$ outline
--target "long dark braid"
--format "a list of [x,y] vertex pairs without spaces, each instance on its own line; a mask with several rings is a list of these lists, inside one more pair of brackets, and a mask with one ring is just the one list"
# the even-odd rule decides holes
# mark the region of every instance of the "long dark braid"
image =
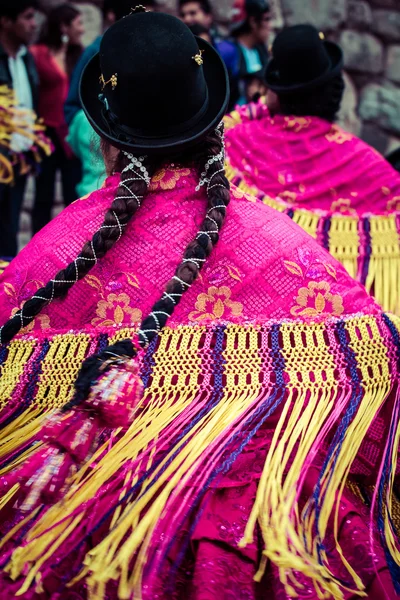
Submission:
[[[200,150],[192,155],[192,159],[195,164],[202,165],[201,184],[207,185],[208,207],[207,212],[197,236],[186,248],[183,258],[173,277],[168,283],[161,298],[153,307],[150,315],[143,320],[139,332],[139,342],[142,347],[146,347],[165,325],[184,294],[197,278],[205,262],[219,239],[219,234],[226,216],[226,210],[230,200],[230,186],[224,172],[223,129],[222,125],[217,130],[210,132],[204,141]],[[79,257],[28,301],[24,305],[22,309],[2,327],[2,342],[8,341],[24,326],[29,322],[54,298],[64,297],[75,282],[85,276],[96,262],[120,239],[124,228],[140,206],[141,202],[147,191],[147,186],[142,177],[136,178],[129,170],[129,159],[124,158],[119,168],[125,165],[116,197],[104,220],[102,227],[96,232],[91,241],[85,245]],[[68,410],[84,401],[88,394],[93,383],[104,369],[106,361],[111,357],[134,356],[136,351],[131,340],[124,340],[89,358],[84,362],[75,384],[76,392],[73,399],[62,410]],[[154,173],[157,165],[143,162],[150,175]],[[176,157],[174,162],[178,162],[180,157]]]
[[208,210],[196,238],[187,246],[181,263],[177,268],[174,276],[168,283],[162,297],[153,307],[151,314],[143,320],[139,333],[140,344],[146,347],[150,342],[166,324],[185,291],[189,289],[197,278],[207,257],[209,256],[219,239],[219,234],[225,219],[227,206],[230,200],[230,185],[225,175],[224,164],[224,158],[220,159],[223,154],[223,132],[222,127],[206,139],[206,146],[209,159],[206,166],[206,171],[201,173],[202,179],[207,179]]
[[[139,208],[148,190],[147,182],[140,169],[132,170],[130,160],[127,155],[121,154],[121,180],[114,201],[106,214],[102,225],[89,242],[84,245],[78,257],[64,269],[58,272],[54,279],[50,280],[45,287],[39,289],[32,298],[26,301],[22,308],[0,328],[0,343],[8,343],[19,331],[30,323],[53,299],[65,297],[73,285],[87,275],[98,260],[104,257],[107,253],[121,237],[127,225]],[[157,167],[145,157],[142,164],[151,176]]]

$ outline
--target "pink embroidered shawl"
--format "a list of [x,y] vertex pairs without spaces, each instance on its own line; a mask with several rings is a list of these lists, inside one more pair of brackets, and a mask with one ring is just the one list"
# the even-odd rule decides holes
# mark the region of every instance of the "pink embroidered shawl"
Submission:
[[226,117],[226,143],[228,159],[228,176],[232,182],[275,208],[288,214],[334,256],[343,263],[351,275],[363,283],[387,310],[400,311],[400,176],[380,154],[355,136],[328,122],[315,117],[270,116],[267,107],[261,102],[246,106]]
[[[2,600],[11,600],[19,590],[23,600],[98,600],[130,598],[169,600],[214,600],[218,597],[288,600],[295,590],[317,600],[321,586],[348,599],[367,585],[369,599],[396,598],[392,581],[398,575],[393,563],[396,553],[393,478],[396,471],[400,403],[398,362],[400,319],[383,313],[361,284],[352,280],[343,267],[290,219],[232,186],[231,202],[219,242],[198,279],[184,297],[162,334],[139,357],[146,398],[128,431],[118,433],[105,429],[87,466],[79,465],[63,500],[51,507],[21,513],[17,501],[29,456],[42,456],[41,428],[46,414],[70,400],[76,375],[85,357],[105,348],[111,342],[133,336],[139,320],[148,313],[180,261],[186,244],[195,236],[207,207],[204,192],[195,193],[196,177],[189,169],[161,170],[152,180],[152,191],[118,243],[62,301],[53,301],[21,335],[0,351],[0,532],[4,537],[0,548]],[[119,176],[112,176],[104,188],[73,204],[38,234],[0,276],[0,322],[5,321],[31,295],[76,255],[99,226],[116,193]],[[384,516],[377,523],[375,508]],[[335,534],[336,509],[339,535]]]

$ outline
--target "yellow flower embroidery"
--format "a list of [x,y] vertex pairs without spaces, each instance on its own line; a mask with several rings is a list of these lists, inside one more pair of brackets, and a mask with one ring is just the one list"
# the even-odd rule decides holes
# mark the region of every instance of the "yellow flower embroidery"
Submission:
[[284,129],[290,129],[297,133],[304,129],[308,128],[311,122],[311,119],[306,117],[287,116],[283,119],[285,120]]
[[344,312],[343,301],[342,297],[337,294],[332,294],[329,283],[325,281],[320,282],[310,281],[307,287],[300,288],[296,299],[297,305],[291,309],[291,314],[295,316],[305,316],[310,317],[322,315],[340,316]]
[[185,168],[175,169],[169,168],[167,169],[163,168],[154,175],[151,181],[149,188],[152,192],[160,189],[165,190],[169,190],[174,189],[179,179],[190,174],[190,169]]
[[339,212],[343,214],[353,215],[357,215],[356,210],[351,207],[351,201],[350,199],[342,198],[338,198],[340,199],[334,201],[331,205],[331,211],[334,212]]
[[296,202],[297,198],[297,194],[288,190],[287,191],[281,192],[278,195],[278,197],[284,201],[289,203],[293,203]]
[[239,302],[231,301],[231,290],[225,286],[218,288],[213,286],[208,289],[208,293],[201,293],[198,297],[195,306],[196,310],[189,315],[189,319],[192,320],[199,321],[209,319],[213,320],[216,319],[227,318],[230,316],[240,316],[243,311],[243,305]]
[[353,139],[353,135],[344,131],[338,125],[333,125],[330,130],[325,136],[327,141],[338,144],[342,144]]
[[116,294],[112,293],[108,295],[107,300],[103,300],[99,301],[96,311],[97,317],[91,321],[92,325],[97,326],[109,327],[115,324],[120,325],[124,323],[128,324],[139,323],[142,317],[142,312],[138,309],[134,309],[129,306],[130,300],[129,296],[125,293]]
[[396,196],[389,200],[386,207],[388,211],[392,211],[392,210],[396,211],[400,211],[400,196]]
[[[33,321],[20,330],[20,333],[25,334],[31,332],[35,327],[38,323],[40,330],[45,330],[50,328],[50,319],[48,315],[39,314]],[[16,307],[12,309],[11,316],[14,316],[20,308]]]
[[247,192],[238,187],[232,185],[231,190],[231,192],[234,198],[239,199],[245,199],[251,202],[256,202],[256,199],[257,191],[255,188],[251,188],[247,186],[246,187]]

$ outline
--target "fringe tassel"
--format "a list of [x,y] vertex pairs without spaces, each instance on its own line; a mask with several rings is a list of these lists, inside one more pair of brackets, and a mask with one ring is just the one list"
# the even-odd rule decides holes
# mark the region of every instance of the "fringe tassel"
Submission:
[[[101,541],[88,553],[78,571],[70,574],[69,587],[84,579],[90,600],[104,600],[109,580],[119,581],[119,599],[142,598],[144,580],[150,598],[155,578],[189,514],[194,517],[211,482],[229,467],[259,426],[275,412],[278,420],[266,458],[256,498],[241,546],[251,543],[258,522],[265,545],[257,579],[261,579],[269,559],[277,565],[288,596],[294,597],[301,589],[296,573],[309,577],[319,598],[343,598],[343,591],[364,595],[363,583],[346,558],[346,549],[339,546],[338,531],[340,501],[352,466],[372,423],[392,393],[397,393],[387,445],[384,452],[374,505],[383,516],[382,530],[390,560],[399,565],[400,556],[391,522],[391,499],[400,433],[399,419],[400,405],[397,376],[392,366],[399,345],[399,319],[364,317],[324,325],[292,323],[271,324],[267,327],[189,327],[163,331],[145,365],[151,365],[148,387],[133,424],[123,436],[103,446],[73,478],[64,499],[33,520],[23,543],[12,553],[6,570],[13,579],[25,577],[17,597],[45,577],[54,557],[74,555],[95,532],[101,530]],[[336,533],[336,551],[348,573],[348,582],[336,579],[323,545],[328,528]],[[302,495],[309,499],[303,504]]]
[[24,137],[32,142],[30,153],[36,163],[40,163],[44,156],[49,156],[53,150],[52,143],[44,134],[45,127],[37,118],[36,114],[32,110],[18,108],[14,92],[6,85],[0,85],[0,147],[5,150],[6,155],[0,153],[0,183],[10,185],[14,182],[14,170],[17,165],[19,172],[22,176],[30,171],[32,166],[28,163],[27,156],[21,152],[16,152],[11,149],[12,135],[17,134]]
[[242,176],[227,161],[226,172],[228,180],[244,192],[260,200],[265,204],[289,216],[326,249],[345,267],[350,276],[360,281],[375,298],[385,311],[400,315],[400,223],[395,214],[362,217],[341,215],[336,213],[323,215],[319,211],[290,206],[287,202],[266,195],[252,186],[247,185]]

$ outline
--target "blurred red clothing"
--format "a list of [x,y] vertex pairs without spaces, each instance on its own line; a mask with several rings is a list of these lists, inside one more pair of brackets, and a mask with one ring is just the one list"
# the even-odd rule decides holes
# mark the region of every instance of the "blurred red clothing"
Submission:
[[69,81],[67,75],[56,61],[49,48],[43,44],[37,44],[30,48],[31,53],[33,54],[40,81],[39,88],[39,115],[47,126],[57,129],[65,125],[64,112],[64,103],[68,95]]

